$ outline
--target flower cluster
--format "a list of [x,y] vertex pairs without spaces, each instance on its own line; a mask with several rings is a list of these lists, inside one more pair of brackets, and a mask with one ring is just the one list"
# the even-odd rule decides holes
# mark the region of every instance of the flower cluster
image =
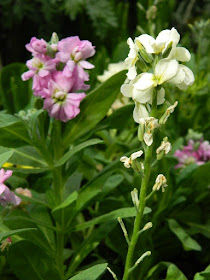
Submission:
[[85,97],[85,93],[80,91],[86,90],[90,87],[84,83],[89,80],[89,74],[84,70],[93,68],[95,66],[85,60],[94,55],[95,51],[94,47],[88,40],[80,40],[78,36],[69,37],[59,41],[57,35],[53,33],[51,40],[48,44],[44,39],[32,38],[29,44],[25,45],[27,50],[32,53],[33,59],[28,60],[26,64],[29,70],[22,75],[22,80],[27,80],[31,78],[33,79],[33,85],[32,87],[34,95],[44,99],[44,107],[48,112],[50,116],[62,121],[65,122],[75,117],[79,114],[80,110],[79,108],[81,100]]
[[152,104],[154,92],[157,92],[157,105],[163,104],[165,100],[165,93],[164,84],[169,83],[175,84],[179,89],[184,90],[194,82],[194,76],[191,70],[179,62],[186,62],[190,60],[190,54],[188,50],[182,47],[177,47],[180,38],[179,34],[175,28],[170,29],[172,30],[164,30],[160,32],[156,39],[146,34],[141,35],[133,41],[130,37],[127,42],[130,48],[130,51],[125,61],[129,69],[127,75],[130,83],[124,83],[121,88],[122,94],[127,97],[131,97],[135,101],[134,120],[138,123],[141,118],[149,117],[150,113],[150,105]]
[[187,145],[182,148],[181,150],[177,150],[174,155],[178,159],[179,163],[174,167],[177,168],[183,168],[190,164],[190,163],[194,163],[198,165],[201,165],[208,161],[210,161],[210,143],[201,139],[199,141],[195,141],[191,139],[192,140],[189,140]]
[[6,170],[2,169],[0,171],[0,204],[2,204],[4,206],[9,205],[7,204],[18,205],[21,203],[21,199],[14,194],[4,183],[12,174],[12,171],[10,170],[4,171]]

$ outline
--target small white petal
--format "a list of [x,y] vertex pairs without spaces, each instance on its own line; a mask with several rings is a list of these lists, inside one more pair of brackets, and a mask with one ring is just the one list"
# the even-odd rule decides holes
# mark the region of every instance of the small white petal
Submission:
[[192,71],[187,67],[183,65],[180,65],[181,69],[183,70],[185,74],[185,78],[183,82],[179,84],[176,85],[179,89],[184,90],[186,89],[193,84],[195,79],[194,80],[194,75]]
[[138,102],[140,103],[144,103],[142,104],[149,102],[152,98],[153,88],[149,88],[149,89],[144,91],[138,90],[135,88],[133,90],[133,99]]
[[133,116],[134,120],[136,123],[140,123],[140,119],[143,118],[143,119],[150,116],[149,115],[149,114],[145,106],[146,105],[143,105],[137,102],[135,102],[135,107],[133,112]]
[[131,84],[124,84],[122,85],[120,90],[123,95],[127,97],[132,97],[133,91],[133,85]]
[[153,134],[152,133],[148,134],[150,133],[144,133],[144,141],[147,146],[151,146],[153,142]]
[[172,83],[178,86],[178,84],[182,83],[184,80],[186,75],[185,74],[184,69],[183,71],[182,67],[179,67],[182,65],[179,65],[177,73],[172,79],[168,80],[169,83]]
[[155,75],[158,80],[158,83],[159,85],[162,84],[167,81],[173,78],[177,73],[179,64],[178,63],[175,59],[171,60],[165,59],[161,59],[157,64],[155,68]]
[[[152,36],[145,34],[141,35],[140,36],[135,38],[135,41],[140,42],[144,47],[146,51],[146,52],[150,53],[154,53],[155,52],[153,46],[155,44],[155,40]],[[137,44],[138,46],[138,43]]]
[[190,60],[191,59],[191,55],[189,51],[186,48],[182,47],[177,47],[173,49],[175,50],[174,51],[173,58],[177,60],[182,62],[186,62]]
[[162,88],[157,92],[157,105],[160,105],[164,103],[165,99],[165,90],[166,89]]
[[139,90],[143,91],[151,88],[155,86],[154,75],[151,73],[145,73],[141,74],[137,76],[138,78],[134,84],[134,87]]
[[131,160],[135,160],[136,158],[141,157],[141,156],[143,153],[143,151],[141,150],[139,151],[138,151],[134,153],[131,154]]
[[136,77],[137,73],[135,65],[131,66],[128,68],[128,71],[127,76],[129,80],[132,80]]

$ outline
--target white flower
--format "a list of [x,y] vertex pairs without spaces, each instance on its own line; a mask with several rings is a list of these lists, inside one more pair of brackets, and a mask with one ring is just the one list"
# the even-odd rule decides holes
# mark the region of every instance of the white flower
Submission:
[[128,79],[131,80],[135,78],[137,74],[136,67],[135,65],[139,58],[137,46],[136,45],[131,38],[128,38],[127,43],[129,45],[130,49],[128,56],[129,57],[125,59],[125,63],[129,70],[127,74]]
[[189,68],[184,65],[180,64],[178,70],[177,75],[168,82],[170,82],[174,83],[179,89],[184,90],[185,90],[194,83],[194,77],[193,73]]
[[133,152],[129,158],[125,156],[121,157],[120,160],[120,161],[124,163],[124,165],[126,168],[130,168],[132,163],[132,161],[133,161],[139,157],[142,157],[140,156],[144,153],[143,152],[141,149],[140,151],[138,151],[134,153]]
[[158,120],[156,118],[152,117],[148,117],[144,119],[141,119],[140,122],[141,122],[145,121],[144,122],[145,131],[143,137],[144,141],[147,146],[151,146],[153,142],[153,133],[155,129],[159,127]]
[[153,37],[146,34],[141,35],[135,39],[138,41],[144,46],[145,50],[149,53],[153,53],[157,54],[160,53],[164,53],[171,42],[172,42],[172,48],[176,47],[180,39],[180,35],[179,34],[175,28],[173,28],[170,30],[166,29],[166,30],[161,31],[157,37],[156,40]]
[[168,139],[166,136],[161,143],[161,145],[157,148],[156,153],[159,154],[163,151],[166,155],[167,154],[170,152],[171,148],[171,143],[167,141]]
[[97,78],[100,82],[104,82],[105,81],[115,74],[123,70],[127,69],[127,67],[124,61],[121,61],[117,63],[112,63],[108,65],[108,69],[104,71],[103,75],[101,75],[97,76]]
[[158,191],[162,186],[162,192],[164,192],[166,187],[167,187],[166,181],[167,183],[167,181],[164,175],[163,174],[159,174],[156,179],[155,184],[153,187],[153,191]]

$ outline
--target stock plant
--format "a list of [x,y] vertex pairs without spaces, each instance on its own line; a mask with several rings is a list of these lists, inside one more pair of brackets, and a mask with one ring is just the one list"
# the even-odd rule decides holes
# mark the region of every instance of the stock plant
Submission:
[[[188,211],[178,208],[191,200],[196,204],[197,198],[199,177],[207,172],[209,156],[209,144],[201,139],[198,152],[203,161],[200,167],[194,159],[194,164],[188,166],[188,161],[184,162],[179,174],[174,166],[178,167],[176,157],[183,162],[185,149],[181,150],[179,138],[172,147],[165,130],[179,101],[171,102],[168,84],[174,85],[181,90],[186,90],[194,83],[194,74],[184,63],[190,61],[191,55],[187,49],[177,46],[181,37],[176,29],[172,28],[160,32],[156,39],[146,34],[127,41],[130,49],[128,57],[118,68],[114,75],[106,73],[106,79],[99,77],[103,83],[87,93],[89,77],[87,70],[94,68],[93,64],[87,61],[95,55],[95,48],[88,40],[80,40],[77,35],[60,40],[54,32],[50,42],[33,37],[26,48],[34,57],[26,62],[27,69],[21,64],[5,67],[1,73],[1,101],[5,110],[0,112],[0,193],[1,212],[0,229],[1,252],[0,259],[0,271],[8,279],[14,279],[14,273],[18,279],[92,280],[112,277],[116,280],[157,280],[164,276],[168,280],[186,280],[184,273],[171,261],[159,254],[158,242],[162,242],[164,250],[173,245],[164,242],[170,234],[169,228],[186,250],[201,251],[201,246],[192,236],[196,229],[208,237],[208,222],[203,227],[199,222],[199,217],[192,221],[180,218],[179,211],[186,217]],[[116,109],[120,90],[125,98],[122,108]],[[209,266],[205,271],[195,275],[194,280],[199,280],[209,274]],[[204,200],[208,194],[203,183],[203,195],[199,201],[199,207],[203,208]],[[184,188],[190,178],[195,187],[194,192]],[[191,233],[181,226],[185,223],[191,228]],[[135,186],[131,194],[128,186]],[[184,191],[177,190],[178,185],[182,186]],[[21,73],[24,83],[19,80]],[[124,164],[125,169],[121,167],[120,161]],[[6,179],[11,188],[5,185]],[[165,225],[159,230],[159,224]],[[195,156],[192,145],[191,153]],[[159,190],[164,193],[160,197]],[[166,231],[165,218],[168,226]],[[122,231],[125,239],[121,236]]]

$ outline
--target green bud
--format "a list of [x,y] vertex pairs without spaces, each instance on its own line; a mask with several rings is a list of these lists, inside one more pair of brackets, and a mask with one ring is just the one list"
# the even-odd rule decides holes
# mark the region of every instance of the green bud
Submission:
[[131,160],[131,165],[134,171],[135,171],[142,174],[143,176],[144,171],[144,167],[142,163],[136,159],[135,160]]
[[47,45],[47,55],[52,58],[56,57],[55,56],[55,52],[52,47],[48,44]]
[[163,149],[161,152],[157,154],[157,160],[161,160],[165,155],[165,151]]
[[140,57],[139,58],[136,64],[136,65],[141,71],[142,72],[147,72],[148,68],[144,60]]
[[143,122],[141,123],[140,124],[138,128],[138,137],[139,141],[143,142],[141,141],[143,141],[144,131],[144,126],[145,126]]
[[57,33],[53,32],[53,33],[51,37],[50,44],[57,44],[59,40]]
[[153,59],[152,55],[146,52],[146,51],[141,43],[137,40],[135,42],[139,50],[140,54],[142,58],[145,62],[150,64],[151,62],[152,64]]
[[163,54],[163,58],[167,58],[170,53],[172,49],[172,46],[173,42],[171,41],[168,45],[166,49],[163,53],[162,56]]

